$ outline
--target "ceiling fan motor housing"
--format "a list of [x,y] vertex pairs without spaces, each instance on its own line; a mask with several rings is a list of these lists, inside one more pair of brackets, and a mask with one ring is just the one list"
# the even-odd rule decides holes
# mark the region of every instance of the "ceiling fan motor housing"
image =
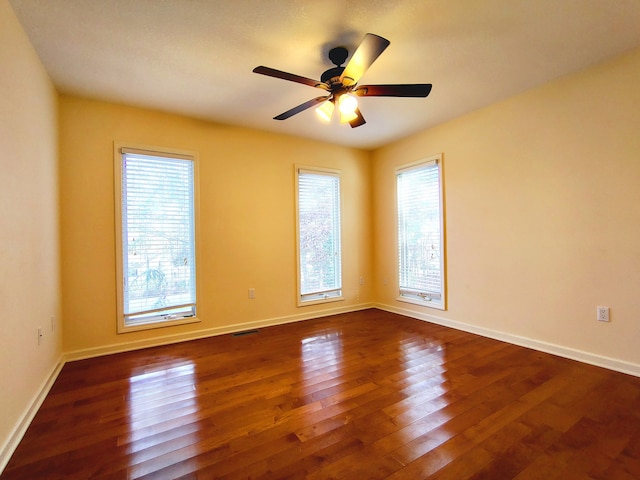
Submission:
[[339,79],[341,75],[344,70],[344,67],[335,67],[325,71],[321,76],[321,81],[331,86],[337,83],[341,83]]

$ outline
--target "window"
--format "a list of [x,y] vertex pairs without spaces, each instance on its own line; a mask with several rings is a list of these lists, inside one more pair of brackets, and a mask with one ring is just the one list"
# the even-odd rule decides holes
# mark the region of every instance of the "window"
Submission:
[[297,198],[298,254],[298,294],[299,305],[342,299],[340,216],[340,178],[338,172],[332,171],[309,170],[297,168]]
[[398,248],[399,262],[399,300],[445,309],[444,246],[442,188],[441,179],[441,155],[417,163],[397,169]]
[[192,322],[197,321],[196,314],[196,155],[182,152],[160,151],[124,147],[116,145],[115,175],[118,315],[118,331],[123,332]]

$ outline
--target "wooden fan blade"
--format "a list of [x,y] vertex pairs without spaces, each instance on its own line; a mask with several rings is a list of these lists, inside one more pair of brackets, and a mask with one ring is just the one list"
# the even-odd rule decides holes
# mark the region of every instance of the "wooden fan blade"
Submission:
[[432,89],[432,84],[394,84],[390,85],[365,85],[359,86],[352,92],[358,96],[381,96],[404,97],[427,97]]
[[282,79],[302,84],[307,85],[329,91],[330,89],[327,85],[319,81],[297,75],[286,72],[263,66],[259,66],[254,68],[252,72],[268,76]]
[[330,98],[330,94],[326,96],[323,96],[315,98],[293,108],[275,117],[274,116],[274,120],[284,120],[292,116],[312,107]]
[[390,43],[387,39],[370,33],[367,33],[347,64],[340,78],[340,80],[344,86],[350,86],[356,84],[366,71],[387,47]]
[[355,113],[357,114],[357,118],[354,118],[356,119],[350,121],[349,123],[352,128],[355,128],[365,124],[366,122],[359,109],[357,108],[356,107]]

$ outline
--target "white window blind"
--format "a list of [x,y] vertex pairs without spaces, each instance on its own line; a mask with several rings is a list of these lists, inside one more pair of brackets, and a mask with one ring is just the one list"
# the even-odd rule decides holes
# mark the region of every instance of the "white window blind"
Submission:
[[444,287],[442,203],[440,166],[437,159],[422,164],[401,169],[397,172],[398,240],[400,299],[428,303],[432,306],[444,308]]
[[340,178],[338,174],[319,171],[299,170],[297,179],[298,185],[297,198],[298,202],[299,298],[300,302],[319,301],[342,298],[341,267],[340,206]]
[[125,327],[172,321],[196,316],[196,287],[194,191],[194,159],[188,156],[146,152],[122,148],[121,153],[121,236],[122,290],[121,307]]

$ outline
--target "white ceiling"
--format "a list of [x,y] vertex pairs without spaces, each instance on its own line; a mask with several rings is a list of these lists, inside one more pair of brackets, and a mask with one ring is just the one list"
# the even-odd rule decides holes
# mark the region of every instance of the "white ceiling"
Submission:
[[[350,146],[371,149],[443,122],[626,51],[640,47],[640,0],[172,0],[9,0],[59,92],[154,108],[233,125],[241,125]],[[332,65],[326,56],[329,49],[342,44],[352,53],[367,31],[389,39],[391,44],[365,74],[360,84],[403,83],[433,83],[433,90],[428,98],[360,98],[360,108],[368,124],[354,129],[336,122],[329,125],[321,123],[312,109],[280,122],[271,118],[322,93],[319,89],[251,73],[254,67],[262,65],[316,79]]]

